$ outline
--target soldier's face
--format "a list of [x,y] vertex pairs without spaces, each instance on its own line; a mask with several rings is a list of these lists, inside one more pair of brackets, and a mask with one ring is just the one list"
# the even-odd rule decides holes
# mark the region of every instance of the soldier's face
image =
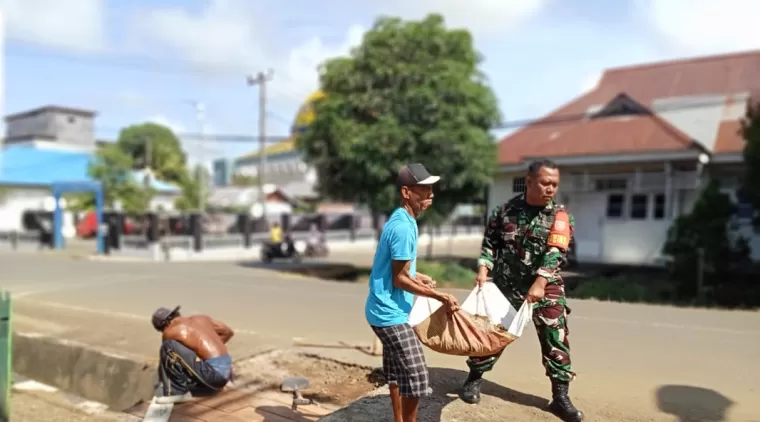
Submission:
[[560,174],[558,169],[549,169],[543,166],[536,175],[527,177],[526,180],[527,195],[530,203],[537,205],[545,205],[554,199],[557,192],[560,179]]

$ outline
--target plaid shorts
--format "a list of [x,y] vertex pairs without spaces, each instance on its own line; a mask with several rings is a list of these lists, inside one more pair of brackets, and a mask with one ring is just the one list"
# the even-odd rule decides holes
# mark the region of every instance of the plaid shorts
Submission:
[[388,383],[398,385],[400,396],[405,397],[421,397],[430,395],[428,370],[422,346],[413,329],[408,323],[385,327],[370,326],[383,344],[383,370]]

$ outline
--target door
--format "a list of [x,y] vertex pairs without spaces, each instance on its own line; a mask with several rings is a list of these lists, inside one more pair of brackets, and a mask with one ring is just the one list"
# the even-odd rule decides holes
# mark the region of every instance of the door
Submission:
[[574,216],[575,222],[574,241],[575,239],[576,254],[578,261],[582,263],[585,261],[593,262],[598,260],[601,256],[602,242],[602,227],[606,204],[605,196],[597,193],[564,194],[563,202],[570,213]]

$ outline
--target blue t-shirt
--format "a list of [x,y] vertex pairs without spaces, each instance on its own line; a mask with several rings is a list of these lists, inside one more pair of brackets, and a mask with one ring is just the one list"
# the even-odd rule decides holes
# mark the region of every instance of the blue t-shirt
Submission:
[[418,234],[418,228],[416,220],[403,208],[398,208],[390,217],[384,226],[379,240],[369,280],[369,294],[365,308],[365,316],[370,325],[378,327],[386,327],[406,323],[413,304],[414,295],[393,285],[392,274],[392,260],[411,261],[410,268],[410,275],[414,277],[416,273],[416,265]]

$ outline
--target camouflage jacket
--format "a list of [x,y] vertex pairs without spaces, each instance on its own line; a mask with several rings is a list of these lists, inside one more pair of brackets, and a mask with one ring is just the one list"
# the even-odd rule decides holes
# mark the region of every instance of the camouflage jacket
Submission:
[[[557,211],[564,209],[562,205],[551,202],[543,208],[528,205],[525,200],[525,196],[521,194],[493,210],[488,219],[482,244],[479,265],[488,267],[491,271],[494,281],[502,290],[507,289],[520,300],[538,276],[544,276],[548,282],[562,288],[563,282],[559,273],[564,262],[567,251],[553,246],[547,246],[547,242]],[[568,214],[571,235],[574,229],[574,218]]]

